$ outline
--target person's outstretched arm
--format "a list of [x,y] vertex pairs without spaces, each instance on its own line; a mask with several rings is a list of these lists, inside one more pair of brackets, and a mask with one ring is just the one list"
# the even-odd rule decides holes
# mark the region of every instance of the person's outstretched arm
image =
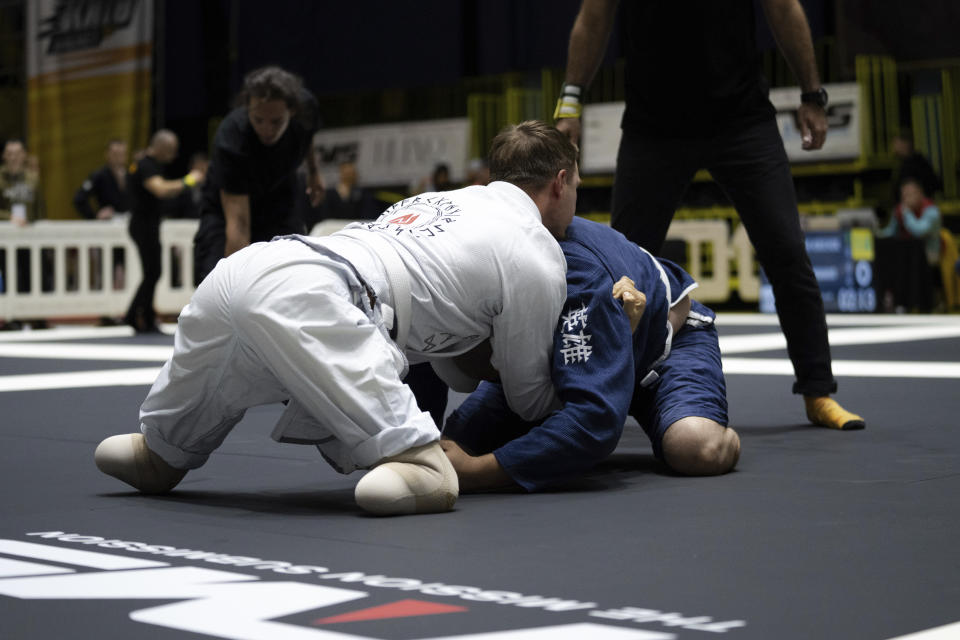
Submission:
[[[565,87],[571,86],[578,88],[573,90],[565,88],[564,91],[574,91],[567,100],[575,98],[578,107],[582,99],[582,92],[593,80],[605,53],[614,22],[618,0],[583,0],[582,4],[571,31],[568,47],[568,56],[565,77]],[[562,106],[558,110],[557,128],[567,134],[575,144],[579,144],[581,122],[578,108],[575,115],[564,113]],[[566,99],[561,95],[561,105]]]
[[[769,25],[780,50],[797,79],[802,93],[812,93],[822,88],[817,67],[810,29],[803,8],[798,0],[763,0],[763,6]],[[804,150],[819,150],[824,144],[827,133],[826,111],[822,106],[811,103],[801,103],[798,114]]]
[[221,189],[220,193],[221,203],[224,212],[225,224],[225,239],[224,258],[236,252],[250,244],[251,238],[250,202],[247,194],[231,194]]

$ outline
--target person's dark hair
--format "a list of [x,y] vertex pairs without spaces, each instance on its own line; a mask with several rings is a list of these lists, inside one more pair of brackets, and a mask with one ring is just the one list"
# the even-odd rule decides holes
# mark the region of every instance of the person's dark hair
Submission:
[[568,137],[554,127],[539,121],[532,120],[506,127],[493,140],[489,155],[490,180],[509,182],[524,189],[539,189],[552,181],[560,170],[565,169],[569,172],[573,171],[576,165],[578,150]]
[[291,111],[296,112],[300,107],[301,97],[303,90],[303,82],[300,77],[277,66],[268,66],[253,70],[244,77],[243,87],[238,99],[238,105],[247,107],[252,98],[258,98],[265,101],[276,100],[283,100]]
[[900,180],[899,187],[901,190],[904,185],[908,184],[912,184],[919,189],[924,196],[927,196],[926,191],[922,181],[918,178],[913,176],[906,176]]

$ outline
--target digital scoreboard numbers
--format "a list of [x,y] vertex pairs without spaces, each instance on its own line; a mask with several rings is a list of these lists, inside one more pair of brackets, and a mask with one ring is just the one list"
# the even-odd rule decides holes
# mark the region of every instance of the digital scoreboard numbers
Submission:
[[[866,228],[854,228],[840,231],[811,231],[806,233],[806,247],[821,291],[825,312],[830,313],[871,313],[877,311],[877,298],[874,273],[874,238],[871,230]],[[761,312],[770,313],[775,312],[773,290],[762,268],[759,302]]]

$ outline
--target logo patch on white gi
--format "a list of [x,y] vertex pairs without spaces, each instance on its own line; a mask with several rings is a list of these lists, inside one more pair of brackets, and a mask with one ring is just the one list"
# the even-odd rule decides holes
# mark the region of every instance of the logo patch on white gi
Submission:
[[385,230],[396,234],[407,233],[419,238],[433,237],[446,232],[446,227],[458,220],[462,212],[458,204],[442,195],[436,194],[428,197],[416,196],[396,203],[386,210],[377,221],[365,224],[368,229]]
[[588,322],[588,315],[586,306],[571,310],[562,316],[563,331],[561,353],[564,359],[564,364],[588,361],[592,353],[592,347],[589,343],[592,338],[591,334],[584,333]]
[[405,214],[387,221],[388,224],[409,225],[411,224],[419,218],[419,214]]

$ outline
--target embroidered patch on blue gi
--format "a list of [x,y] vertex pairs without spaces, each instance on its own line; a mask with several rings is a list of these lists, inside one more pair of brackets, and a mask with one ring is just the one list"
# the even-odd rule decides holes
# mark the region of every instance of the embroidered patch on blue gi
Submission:
[[562,345],[560,351],[563,356],[565,365],[570,363],[587,362],[592,354],[592,347],[589,343],[592,338],[591,334],[584,333],[588,323],[588,315],[586,306],[581,306],[581,308],[572,310],[562,316],[563,331],[562,338]]

